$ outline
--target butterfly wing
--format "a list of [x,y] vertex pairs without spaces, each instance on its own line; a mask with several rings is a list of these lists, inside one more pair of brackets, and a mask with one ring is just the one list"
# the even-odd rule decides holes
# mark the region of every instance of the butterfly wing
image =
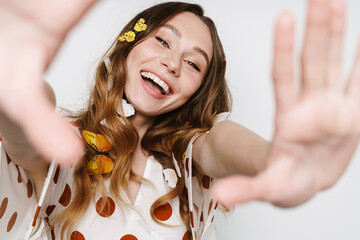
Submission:
[[134,28],[135,31],[140,32],[146,30],[147,26],[145,23],[145,20],[142,18],[140,18],[135,25]]
[[131,42],[135,40],[135,33],[133,31],[130,31],[126,32],[119,37],[118,39],[122,42],[124,41]]
[[112,146],[103,135],[99,134],[96,134],[86,130],[84,130],[83,129],[82,134],[85,140],[88,144],[90,146],[94,149],[99,152],[105,152],[111,149],[112,147]]
[[88,171],[90,175],[99,174],[103,174],[111,172],[113,170],[114,164],[112,160],[106,156],[104,155],[95,155],[88,163]]
[[86,130],[84,130],[83,129],[82,134],[85,140],[88,144],[90,146],[94,149],[97,150],[96,145],[96,134]]
[[103,135],[99,134],[97,134],[96,137],[96,145],[97,149],[96,150],[100,152],[104,152],[109,151],[112,147],[112,146]]

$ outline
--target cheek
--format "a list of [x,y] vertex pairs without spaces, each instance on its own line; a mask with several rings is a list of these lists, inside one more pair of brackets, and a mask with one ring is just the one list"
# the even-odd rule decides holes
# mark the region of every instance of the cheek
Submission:
[[185,81],[187,82],[183,85],[184,92],[184,96],[188,99],[197,92],[201,85],[202,81],[202,79],[198,78],[189,78],[188,77],[189,81]]
[[156,56],[156,48],[154,48],[153,44],[150,39],[148,39],[141,42],[133,48],[130,52],[127,60],[129,64],[133,63],[134,62],[140,62],[150,58]]

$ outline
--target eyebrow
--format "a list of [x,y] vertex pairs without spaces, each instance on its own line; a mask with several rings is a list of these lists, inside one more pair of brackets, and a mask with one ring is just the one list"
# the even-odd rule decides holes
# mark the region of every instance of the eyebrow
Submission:
[[[172,25],[168,24],[165,24],[164,27],[170,29],[177,37],[181,39],[182,37],[182,35],[180,31]],[[200,54],[204,57],[207,63],[208,66],[209,64],[209,58],[207,54],[204,50],[199,47],[196,46],[192,49],[194,50]]]

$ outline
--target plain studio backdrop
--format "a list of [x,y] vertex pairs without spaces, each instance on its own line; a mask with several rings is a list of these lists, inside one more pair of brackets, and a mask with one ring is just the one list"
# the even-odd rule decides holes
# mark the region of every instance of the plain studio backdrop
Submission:
[[[198,3],[204,7],[206,15],[211,17],[216,24],[226,53],[228,66],[226,75],[233,97],[232,119],[270,140],[273,132],[274,100],[271,76],[273,34],[274,21],[279,12],[285,9],[289,10],[297,17],[297,54],[301,51],[307,1],[299,0],[273,0],[269,1],[253,0],[200,0],[191,2]],[[228,216],[218,213],[216,221],[218,232],[218,239],[271,240],[317,240],[321,239],[332,240],[360,240],[360,164],[358,151],[345,173],[332,189],[317,194],[310,202],[293,209],[280,209],[266,203],[254,202],[237,206],[233,214]],[[71,32],[47,73],[45,78],[55,90],[58,106],[65,107],[71,110],[76,110],[84,107],[93,79],[95,66],[98,60],[110,45],[124,25],[136,14],[146,8],[162,1],[146,0],[129,1],[111,0],[104,0],[99,2]],[[348,76],[355,53],[356,42],[360,33],[360,0],[348,0],[347,5],[347,27],[344,57],[344,75]]]

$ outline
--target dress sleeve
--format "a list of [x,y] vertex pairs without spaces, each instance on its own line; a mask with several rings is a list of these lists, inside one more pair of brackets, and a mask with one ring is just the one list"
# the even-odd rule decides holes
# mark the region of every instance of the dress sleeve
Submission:
[[0,211],[0,238],[5,239],[24,239],[25,233],[29,230],[32,218],[36,208],[36,200],[33,183],[30,177],[25,170],[13,162],[11,160],[7,155],[2,145],[1,138],[0,136]]
[[[189,204],[190,224],[192,235],[194,240],[212,240],[216,239],[215,227],[212,223],[214,219],[214,214],[219,204],[211,197],[210,189],[216,180],[206,175],[202,174],[196,170],[192,163],[192,155],[193,145],[200,136],[209,133],[207,132],[195,135],[190,141],[184,156],[184,161],[183,161],[185,172],[185,183],[188,193]],[[229,118],[230,112],[223,112],[214,116],[214,124],[221,122]]]
[[[217,209],[218,204],[215,200],[211,198],[210,189],[214,182],[214,179],[200,173],[193,167],[192,160],[192,151],[194,142],[201,136],[207,133],[202,133],[194,136],[189,143],[187,149],[185,153],[184,161],[185,177],[185,185],[188,192],[190,223],[192,234],[194,240],[200,240],[205,239],[204,236],[207,235],[206,239],[215,239],[215,234],[209,232],[214,232],[214,227],[212,223],[213,222],[215,210]],[[210,234],[213,237],[209,237]]]
[[[52,162],[49,168],[48,174],[43,186],[42,192],[32,221],[35,228],[36,229],[37,224],[42,224],[47,227],[46,232],[48,239],[53,239],[54,234],[54,228],[49,228],[49,219],[55,216],[67,207],[71,201],[73,184],[73,168],[62,167],[54,162]],[[29,236],[35,233],[32,232]]]
[[[38,201],[36,200],[34,184],[30,176],[25,169],[13,162],[7,155],[2,145],[2,139],[0,134],[0,237],[6,239],[43,239],[43,228],[47,226],[50,217],[55,215],[67,207],[71,200],[71,192],[73,184],[73,174],[74,168],[61,167],[54,162],[51,163]],[[53,230],[49,231],[45,231],[48,239],[53,239]]]

